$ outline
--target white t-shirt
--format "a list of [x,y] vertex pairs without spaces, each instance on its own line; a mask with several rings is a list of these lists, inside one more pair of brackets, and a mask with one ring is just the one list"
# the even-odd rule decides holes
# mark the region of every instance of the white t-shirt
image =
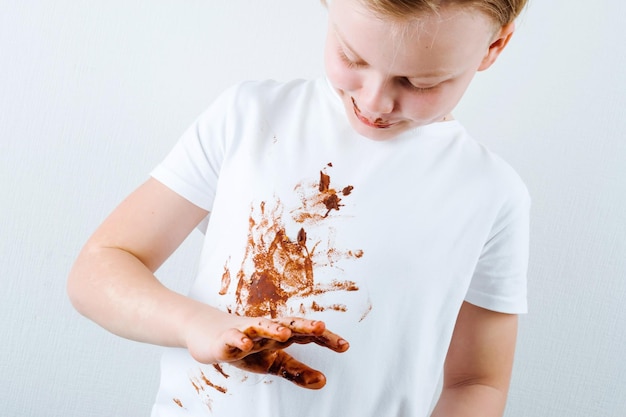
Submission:
[[162,379],[152,416],[285,417],[353,416],[364,417],[426,416],[435,393],[459,308],[464,300],[485,308],[508,313],[525,313],[529,198],[525,185],[508,165],[472,139],[456,120],[415,128],[389,141],[372,141],[354,132],[347,121],[341,101],[326,79],[285,83],[271,81],[243,83],[226,91],[188,130],[166,159],[151,175],[193,203],[211,211],[197,277],[189,296],[236,314],[273,317],[298,315],[325,321],[327,328],[350,341],[350,350],[340,354],[315,345],[292,346],[287,349],[297,359],[325,373],[328,384],[321,390],[305,390],[279,377],[247,373],[228,365],[200,365],[183,349],[168,349],[162,360]]

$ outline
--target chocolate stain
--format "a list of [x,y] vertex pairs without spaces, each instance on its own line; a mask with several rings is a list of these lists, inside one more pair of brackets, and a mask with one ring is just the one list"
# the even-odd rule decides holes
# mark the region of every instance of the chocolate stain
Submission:
[[306,233],[304,229],[302,228],[301,228],[298,233],[297,240],[298,244],[305,246],[306,242]]
[[[283,205],[277,197],[275,203],[270,207],[265,201],[261,202],[257,210],[253,205],[249,218],[249,230],[247,246],[241,266],[236,275],[235,293],[235,304],[227,307],[228,312],[244,316],[267,317],[275,318],[296,313],[305,314],[309,311],[322,311],[326,310],[347,311],[347,306],[337,304],[328,306],[303,302],[295,312],[292,307],[288,307],[288,302],[295,298],[305,298],[333,291],[358,291],[358,287],[354,281],[340,281],[336,280],[326,284],[316,283],[314,279],[314,265],[320,265],[319,255],[325,255],[331,265],[339,259],[360,258],[364,253],[360,250],[341,251],[329,245],[325,253],[317,253],[319,241],[311,242],[304,227],[300,228],[293,238],[289,236],[283,221]],[[315,226],[324,221],[333,210],[339,211],[343,205],[337,191],[331,187],[330,176],[321,170],[318,184],[308,191],[317,190],[311,195],[306,195],[305,185],[300,184],[295,187],[301,198],[302,206],[291,212],[293,218],[297,223]],[[231,285],[231,272],[228,266],[230,259],[225,264],[219,295],[226,295]],[[343,197],[351,194],[354,186],[348,185],[340,192]],[[332,168],[332,162],[327,165]]]
[[328,217],[333,210],[338,211],[343,207],[342,198],[351,194],[354,188],[351,184],[338,190],[331,187],[331,180],[329,175],[322,170],[319,174],[319,182],[315,185],[317,193],[311,195],[309,185],[301,183],[295,186],[295,191],[300,195],[301,201],[301,206],[292,212],[295,221],[300,223],[311,222],[317,223]]
[[[199,376],[191,377],[189,379],[191,384],[197,393],[200,397],[204,405],[207,407],[210,412],[212,412],[212,408],[213,400],[212,394],[214,391],[208,391],[207,388],[211,388],[216,391],[222,394],[227,394],[227,389],[210,381],[207,377],[204,372],[200,370]],[[218,365],[214,365],[215,369],[218,370],[222,368]],[[228,377],[223,371],[219,372],[227,378]],[[182,402],[180,405],[182,408]]]
[[230,261],[230,257],[224,266],[224,272],[222,276],[221,283],[221,287],[219,293],[221,295],[225,295],[227,292],[228,288],[230,285],[231,279],[230,272],[228,268],[228,262]]
[[359,322],[362,322],[367,316],[371,311],[372,310],[372,306],[371,301],[368,300],[368,308],[363,314],[359,320]]
[[331,310],[344,312],[347,311],[347,306],[342,304],[335,304],[328,306],[322,306],[317,303],[318,302],[312,301],[310,309],[313,311],[322,311]]
[[215,384],[210,381],[202,371],[201,373],[201,377],[204,384],[209,387],[213,388],[218,391],[222,393],[226,393],[227,389],[218,385]]
[[330,180],[330,176],[326,174],[322,171],[320,171],[320,175],[319,190],[321,192],[325,192],[329,190]]
[[190,381],[192,385],[198,394],[200,393],[200,386],[199,386],[192,380]]
[[[327,210],[323,217],[326,218],[331,210],[340,210],[341,205],[340,203],[341,199],[337,194],[336,190],[330,188],[330,176],[326,174],[322,171],[320,171],[319,191],[323,196],[322,201],[325,206]],[[350,194],[353,188],[352,186],[346,186],[342,191],[343,196]]]
[[173,400],[180,408],[184,408],[184,407],[180,399],[176,398],[173,398]]
[[213,364],[213,366],[218,372],[219,373],[225,378],[229,378],[231,376],[227,374],[226,374],[223,369],[220,365],[220,364],[215,363],[217,364]]

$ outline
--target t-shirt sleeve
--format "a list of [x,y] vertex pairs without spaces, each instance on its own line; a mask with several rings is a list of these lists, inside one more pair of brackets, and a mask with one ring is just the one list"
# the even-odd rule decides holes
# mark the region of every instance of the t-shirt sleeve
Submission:
[[207,110],[203,112],[183,134],[176,144],[166,157],[150,174],[154,178],[192,203],[210,212],[214,200],[221,164],[224,156],[226,139],[228,127],[228,110],[231,104],[235,86],[218,97]]
[[465,300],[480,307],[504,313],[517,314],[526,313],[528,309],[527,302],[527,277],[529,250],[529,222],[530,198],[525,187],[521,187],[517,197],[504,204],[480,255],[470,286],[466,295]]

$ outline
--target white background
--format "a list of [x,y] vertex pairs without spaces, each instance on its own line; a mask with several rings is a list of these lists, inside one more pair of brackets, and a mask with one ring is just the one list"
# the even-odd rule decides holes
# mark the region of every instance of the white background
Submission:
[[[321,76],[325,12],[316,0],[192,0],[24,1],[0,0],[0,331],[0,414],[4,416],[148,416],[158,377],[159,348],[116,338],[74,312],[65,295],[65,278],[80,247],[106,214],[129,192],[141,183],[176,141],[180,134],[223,88],[249,77],[285,79]],[[522,318],[516,365],[506,417],[622,417],[626,415],[626,65],[625,2],[611,1],[532,0],[509,47],[493,68],[478,75],[456,115],[472,133],[511,163],[525,179],[533,197],[530,277],[530,314]],[[167,285],[184,292],[192,278],[201,237],[195,232],[159,273]]]

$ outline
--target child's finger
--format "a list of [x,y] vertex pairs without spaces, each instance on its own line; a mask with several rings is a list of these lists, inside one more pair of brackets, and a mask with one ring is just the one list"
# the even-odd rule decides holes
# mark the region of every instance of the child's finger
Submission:
[[233,364],[240,368],[251,372],[276,375],[284,378],[304,388],[313,389],[321,389],[326,383],[326,378],[322,373],[294,359],[293,357],[282,350],[275,351],[264,351],[247,356],[241,360]]
[[326,377],[320,372],[312,368],[297,360],[282,350],[278,350],[276,354],[274,361],[268,371],[268,373],[280,376],[304,388],[311,389],[321,389],[326,383]]
[[324,333],[325,329],[325,323],[321,321],[317,321],[296,317],[288,317],[279,319],[279,323],[288,328],[294,333],[307,334],[320,335]]
[[303,344],[314,343],[320,346],[325,347],[337,352],[344,352],[348,350],[349,346],[348,342],[340,336],[332,332],[326,330],[320,335],[308,335],[294,334],[289,340],[290,344],[292,343]]
[[239,359],[248,354],[254,346],[254,341],[244,333],[234,328],[226,331],[222,336],[222,351],[220,357],[217,359],[230,361]]
[[195,360],[201,363],[212,363],[216,361],[226,361],[228,362],[240,359],[250,353],[255,343],[246,335],[234,327],[223,332],[219,337],[209,341],[204,337],[196,337],[188,343],[187,348],[190,353]]
[[315,343],[321,346],[329,348],[337,352],[343,352],[349,349],[349,343],[340,336],[330,331],[325,328],[325,323],[320,321],[313,321],[301,318],[286,318],[279,321],[292,331],[292,335],[284,346],[294,343],[302,344]]
[[340,336],[329,331],[325,331],[320,335],[312,334],[292,333],[292,336],[287,340],[283,342],[269,339],[260,339],[254,341],[254,346],[251,350],[251,352],[258,352],[264,350],[269,350],[284,349],[293,344],[307,344],[314,343],[320,346],[328,348],[339,353],[347,351],[349,347],[349,343]]
[[264,319],[258,319],[257,323],[246,328],[243,332],[247,336],[254,341],[261,339],[270,339],[282,342],[286,341],[291,335],[290,329],[280,323],[268,319]]

